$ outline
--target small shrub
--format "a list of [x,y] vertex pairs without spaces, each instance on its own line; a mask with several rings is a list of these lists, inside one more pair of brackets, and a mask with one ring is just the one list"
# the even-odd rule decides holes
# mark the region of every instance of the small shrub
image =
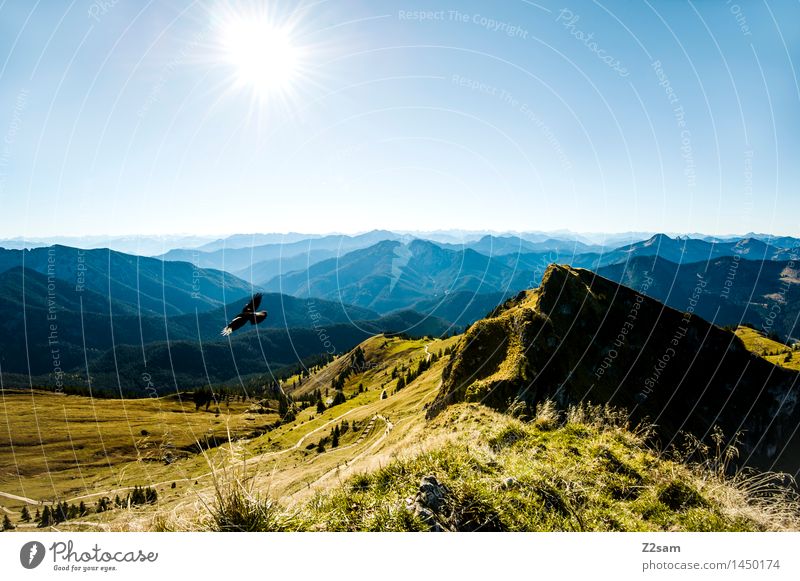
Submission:
[[513,444],[526,438],[527,434],[523,428],[513,424],[505,426],[493,437],[489,439],[489,444],[493,449],[498,450],[513,445]]
[[551,400],[547,400],[538,404],[537,403],[534,425],[541,430],[548,431],[555,429],[558,425],[560,420],[560,415],[553,401]]
[[240,485],[234,484],[227,491],[217,491],[216,503],[211,512],[215,530],[222,532],[279,532],[297,530],[296,525],[293,521],[276,502],[250,493]]
[[353,476],[350,483],[350,487],[353,492],[364,492],[370,489],[371,480],[368,474],[364,473],[360,473],[354,476]]
[[669,508],[676,511],[700,507],[707,507],[708,503],[698,492],[682,481],[676,480],[670,483],[662,489],[658,494],[658,499]]

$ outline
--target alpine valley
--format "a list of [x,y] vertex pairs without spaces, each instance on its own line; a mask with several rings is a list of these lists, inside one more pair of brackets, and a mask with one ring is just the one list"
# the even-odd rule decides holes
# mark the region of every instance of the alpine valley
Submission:
[[[61,530],[798,530],[800,522],[794,478],[800,470],[799,239],[753,234],[728,238],[628,234],[587,237],[570,233],[373,232],[357,235],[238,235],[219,240],[179,238],[159,256],[131,255],[129,238],[79,247],[9,241],[0,250],[0,373],[5,436],[0,439],[0,505],[18,530],[56,526]],[[219,333],[257,292],[268,318],[225,337]]]

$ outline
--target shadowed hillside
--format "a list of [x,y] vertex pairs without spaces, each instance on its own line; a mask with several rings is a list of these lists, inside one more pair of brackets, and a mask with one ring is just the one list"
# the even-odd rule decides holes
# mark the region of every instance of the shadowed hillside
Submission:
[[382,317],[370,310],[321,299],[299,299],[275,293],[265,293],[261,306],[269,312],[267,320],[256,328],[248,325],[229,340],[220,337],[220,331],[243,306],[247,299],[242,298],[216,309],[168,316],[157,314],[110,295],[85,289],[76,290],[73,283],[26,268],[14,267],[0,274],[0,369],[6,386],[74,387],[89,388],[87,377],[91,377],[94,390],[106,393],[140,395],[153,386],[159,392],[227,381],[238,381],[242,375],[273,373],[275,368],[295,364],[310,356],[348,350],[371,335],[383,332],[405,332],[417,335],[439,335],[453,332],[453,325],[440,318],[406,310]]
[[751,260],[735,256],[720,257],[708,261],[679,264],[657,257],[634,257],[627,263],[608,266],[598,269],[598,274],[637,290],[674,308],[683,308],[682,302],[701,279],[705,282],[696,306],[696,314],[721,326],[737,326],[744,323],[749,323],[784,340],[797,337],[800,311],[800,266],[794,261]]
[[167,262],[157,259],[132,255],[106,249],[84,250],[65,246],[56,245],[30,250],[8,250],[0,248],[0,273],[16,267],[22,267],[66,282],[75,292],[92,291],[118,303],[126,303],[142,313],[161,316],[209,310],[250,294],[252,289],[245,281],[222,271],[198,268],[187,262]]
[[[749,352],[739,338],[687,312],[680,312],[585,270],[551,265],[538,289],[524,292],[497,309],[492,317],[476,322],[461,339],[448,367],[443,371],[444,383],[428,415],[433,415],[449,404],[460,401],[478,401],[498,409],[530,415],[537,402],[552,399],[562,406],[583,401],[607,403],[629,409],[634,420],[648,418],[655,423],[663,444],[673,441],[679,431],[688,431],[705,440],[718,425],[729,438],[741,430],[742,462],[765,467],[777,466],[795,472],[800,461],[795,431],[800,415],[796,405],[799,373],[777,367]],[[685,297],[686,311],[692,310],[701,288]]]

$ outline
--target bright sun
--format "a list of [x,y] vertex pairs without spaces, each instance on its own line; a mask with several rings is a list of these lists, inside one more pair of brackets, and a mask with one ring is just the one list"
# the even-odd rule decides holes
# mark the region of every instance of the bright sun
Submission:
[[262,19],[249,19],[238,17],[227,22],[223,28],[221,42],[226,59],[235,69],[236,84],[240,87],[250,87],[260,99],[277,93],[284,94],[289,92],[300,71],[302,55],[302,51],[293,44],[289,28],[276,26]]

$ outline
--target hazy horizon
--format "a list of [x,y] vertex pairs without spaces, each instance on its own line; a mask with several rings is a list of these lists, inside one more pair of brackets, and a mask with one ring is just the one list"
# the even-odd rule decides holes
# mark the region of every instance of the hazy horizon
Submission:
[[173,239],[188,238],[207,240],[222,240],[235,237],[292,236],[324,237],[329,236],[348,236],[353,237],[376,232],[385,232],[400,235],[427,235],[432,234],[505,236],[540,235],[567,236],[571,235],[600,237],[605,236],[652,236],[661,234],[673,237],[711,237],[730,238],[751,236],[800,237],[800,232],[783,233],[770,231],[724,232],[650,230],[646,231],[633,230],[615,231],[576,231],[567,229],[547,230],[532,229],[528,230],[462,229],[455,228],[428,230],[374,228],[366,230],[307,231],[262,231],[254,232],[240,231],[209,233],[177,232],[153,233],[99,233],[87,235],[62,234],[49,234],[9,236],[0,237],[0,241],[43,241],[49,239],[85,239],[90,240],[132,238],[152,239],[165,238]]

